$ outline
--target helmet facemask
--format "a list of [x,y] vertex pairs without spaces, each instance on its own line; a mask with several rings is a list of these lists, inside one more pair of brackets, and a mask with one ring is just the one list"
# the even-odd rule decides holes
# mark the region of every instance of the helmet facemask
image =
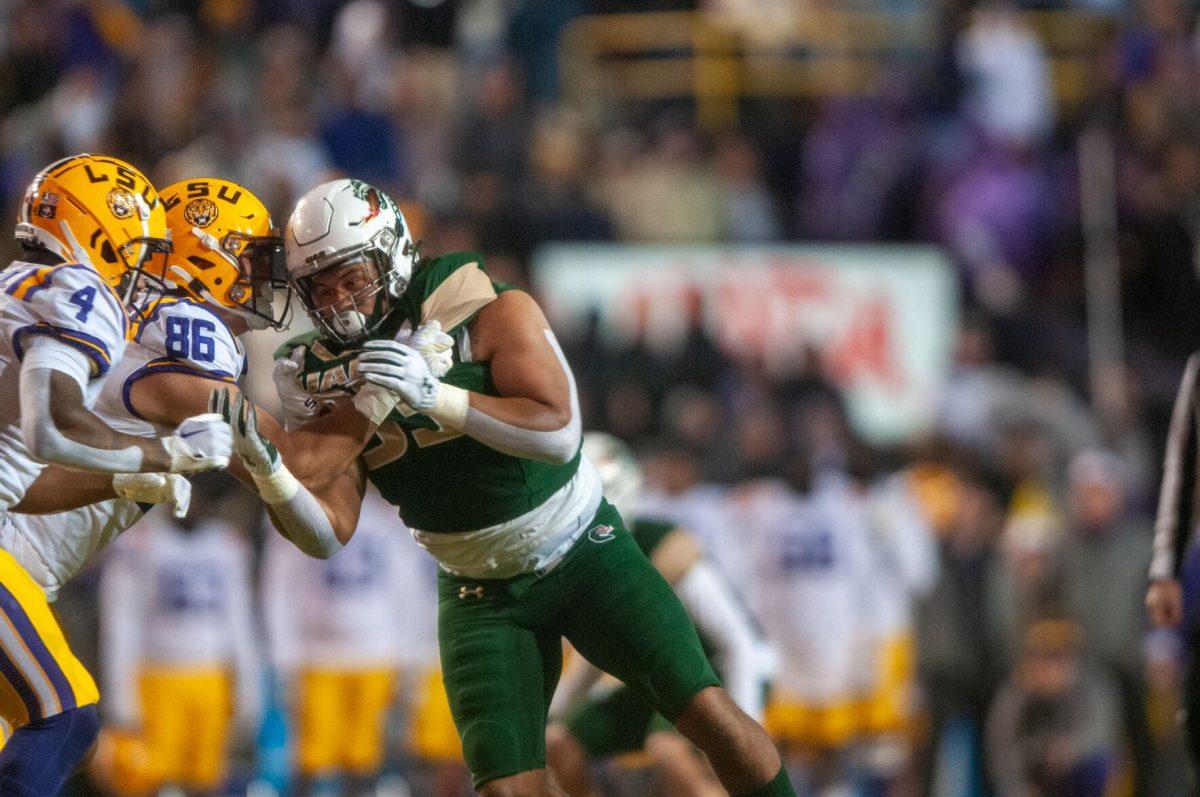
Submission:
[[[349,345],[362,340],[379,328],[409,283],[395,268],[390,254],[397,243],[395,233],[386,227],[367,243],[326,256],[289,275],[289,280],[311,319],[327,334],[343,345]],[[404,257],[415,257],[415,247],[406,241],[400,254]]]
[[[193,225],[189,233],[200,239],[204,248],[235,267],[237,276],[225,292],[228,301],[221,301],[202,280],[192,277],[183,269],[176,266],[170,267],[173,279],[183,279],[192,291],[209,303],[242,317],[252,329],[284,329],[290,322],[291,300],[291,286],[287,278],[285,257],[282,238],[275,236],[255,236],[231,230],[219,241],[211,234]],[[212,267],[204,258],[193,255],[188,258],[192,265],[201,270]],[[276,289],[283,292],[279,312],[275,310]]]
[[[169,240],[147,237],[139,237],[130,240],[118,248],[114,256],[119,256],[126,266],[126,271],[117,289],[118,296],[129,311],[131,319],[135,321],[145,321],[145,309],[152,300],[166,291],[167,287],[160,275],[154,273],[146,268],[148,262],[154,254],[168,255],[173,249]],[[107,262],[114,262],[109,260],[110,244],[106,242],[102,246],[101,257]],[[139,247],[141,251],[133,251]]]
[[392,304],[380,257],[376,251],[367,251],[330,264],[307,276],[292,278],[295,289],[311,318],[329,335],[342,344],[350,344],[363,339],[376,330],[387,316]]

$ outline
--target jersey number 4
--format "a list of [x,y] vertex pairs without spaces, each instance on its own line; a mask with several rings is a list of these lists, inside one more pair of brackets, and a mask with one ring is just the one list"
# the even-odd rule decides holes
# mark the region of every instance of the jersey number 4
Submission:
[[196,319],[180,316],[171,316],[166,319],[166,334],[165,343],[168,354],[173,357],[181,359],[190,359],[197,362],[213,362],[215,355],[215,342],[213,337],[216,327],[214,323],[205,319]]
[[72,294],[68,301],[81,309],[75,314],[75,320],[82,323],[86,323],[94,305],[97,289],[92,286],[88,286],[79,289]]

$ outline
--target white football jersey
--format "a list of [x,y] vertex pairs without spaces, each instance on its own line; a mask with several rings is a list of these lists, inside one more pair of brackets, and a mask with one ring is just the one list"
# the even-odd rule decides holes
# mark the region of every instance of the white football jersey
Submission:
[[107,697],[111,710],[126,719],[136,701],[136,674],[144,666],[188,669],[229,668],[237,674],[239,701],[258,702],[261,675],[254,629],[250,583],[251,553],[247,541],[235,528],[217,520],[204,522],[190,532],[165,519],[143,521],[120,539],[105,562],[100,587],[101,634]]
[[756,577],[747,584],[746,596],[771,641],[781,652],[781,667],[777,683],[782,692],[809,705],[822,706],[857,698],[870,688],[876,676],[873,641],[875,636],[868,583],[874,572],[868,500],[840,476],[819,477],[811,496],[800,495],[781,485],[765,486],[741,501],[738,525]]
[[934,532],[904,474],[891,476],[872,487],[870,494],[870,511],[872,523],[872,550],[875,576],[868,580],[872,608],[870,612],[881,640],[886,640],[911,632],[916,601],[931,590],[937,577],[938,557]]
[[221,318],[204,305],[184,298],[163,297],[156,300],[147,308],[145,321],[137,324],[122,361],[114,367],[108,385],[101,390],[93,410],[115,429],[125,433],[148,437],[169,434],[174,428],[158,426],[141,418],[130,404],[130,395],[134,385],[142,378],[164,372],[184,373],[234,383],[242,376],[246,366],[245,354],[241,344]]
[[365,496],[358,526],[351,540],[331,558],[323,560],[306,556],[278,534],[270,533],[264,552],[262,597],[272,663],[281,668],[345,669],[426,665],[437,662],[435,621],[436,611],[436,562],[414,543],[393,508],[370,486]]
[[24,351],[34,336],[47,336],[84,353],[92,363],[91,379],[84,396],[86,406],[92,405],[111,367],[122,359],[129,325],[127,313],[112,288],[89,266],[71,263],[45,266],[17,261],[0,273],[0,515],[19,500],[44,466],[28,454],[20,430],[19,374]]
[[[139,417],[130,404],[130,391],[137,381],[149,375],[166,372],[193,374],[211,380],[234,382],[245,368],[245,357],[240,343],[221,319],[208,308],[186,299],[163,296],[148,306],[146,319],[133,330],[134,340],[125,346],[124,354],[101,384],[91,409],[110,427],[126,434],[153,437],[172,433],[173,427],[160,427]],[[63,513],[47,515],[11,514],[0,522],[0,546],[13,555],[53,598],[59,588],[85,565],[91,556],[140,518],[142,512],[136,503],[116,499]]]

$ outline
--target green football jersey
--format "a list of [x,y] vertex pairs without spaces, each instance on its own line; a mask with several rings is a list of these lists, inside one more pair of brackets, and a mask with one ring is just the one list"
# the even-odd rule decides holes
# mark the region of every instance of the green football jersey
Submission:
[[[471,531],[512,520],[541,505],[572,478],[580,466],[579,452],[568,464],[556,465],[502,453],[458,432],[443,431],[435,421],[406,407],[395,409],[381,425],[362,455],[369,478],[385,499],[399,508],[400,516],[410,528],[442,533]],[[406,322],[413,328],[435,319],[455,341],[453,366],[441,380],[447,384],[496,397],[489,363],[470,361],[466,327],[483,307],[511,286],[492,282],[484,270],[481,256],[473,253],[456,253],[432,259],[417,268],[398,306],[371,338],[392,339]],[[306,390],[320,396],[351,395],[358,377],[354,361],[358,348],[343,348],[315,331],[293,338],[276,352],[276,358],[288,357],[298,347],[306,349],[300,376]]]

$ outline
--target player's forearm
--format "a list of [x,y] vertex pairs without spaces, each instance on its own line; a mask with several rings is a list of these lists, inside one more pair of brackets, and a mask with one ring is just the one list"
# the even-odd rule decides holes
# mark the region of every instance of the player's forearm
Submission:
[[305,487],[316,493],[323,492],[336,482],[340,475],[355,467],[356,461],[373,437],[377,426],[356,410],[350,400],[338,402],[331,411],[290,432],[285,432],[277,422],[263,416],[262,430],[265,436],[274,441],[286,466]]
[[70,376],[59,371],[45,368],[22,368],[21,375],[22,436],[31,454],[40,460],[72,469],[110,473],[163,471],[171,469],[171,458],[160,440],[137,437],[116,432],[84,407],[80,387]]
[[73,509],[118,497],[113,488],[113,477],[108,474],[79,472],[55,466],[47,466],[26,492],[21,501],[12,507],[12,511],[25,514],[50,514]]
[[1163,475],[1156,518],[1150,579],[1165,579],[1174,577],[1179,565],[1177,552],[1186,544],[1186,530],[1190,528],[1197,448],[1195,421],[1197,390],[1200,379],[1200,355],[1193,355],[1188,361],[1176,398],[1169,428],[1164,460]]
[[581,421],[577,403],[574,399],[568,412],[527,399],[491,397],[472,392],[467,412],[459,431],[501,452],[524,458],[559,464],[567,463],[577,454],[582,438]]
[[277,530],[303,552],[317,558],[328,558],[352,538],[357,525],[365,481],[357,463],[352,469],[342,474],[320,493],[311,492],[291,476],[285,466],[270,476],[253,477],[256,488],[267,505],[269,514]]
[[706,562],[700,561],[692,565],[673,586],[697,629],[712,646],[714,658],[720,661],[725,686],[735,701],[745,710],[752,713],[760,708],[764,680],[756,637],[749,620],[735,599],[731,588],[720,575]]
[[328,559],[343,546],[325,510],[312,494],[296,481],[295,491],[288,497],[269,496],[264,489],[263,499],[267,502],[269,515],[277,529],[302,552],[314,558]]

